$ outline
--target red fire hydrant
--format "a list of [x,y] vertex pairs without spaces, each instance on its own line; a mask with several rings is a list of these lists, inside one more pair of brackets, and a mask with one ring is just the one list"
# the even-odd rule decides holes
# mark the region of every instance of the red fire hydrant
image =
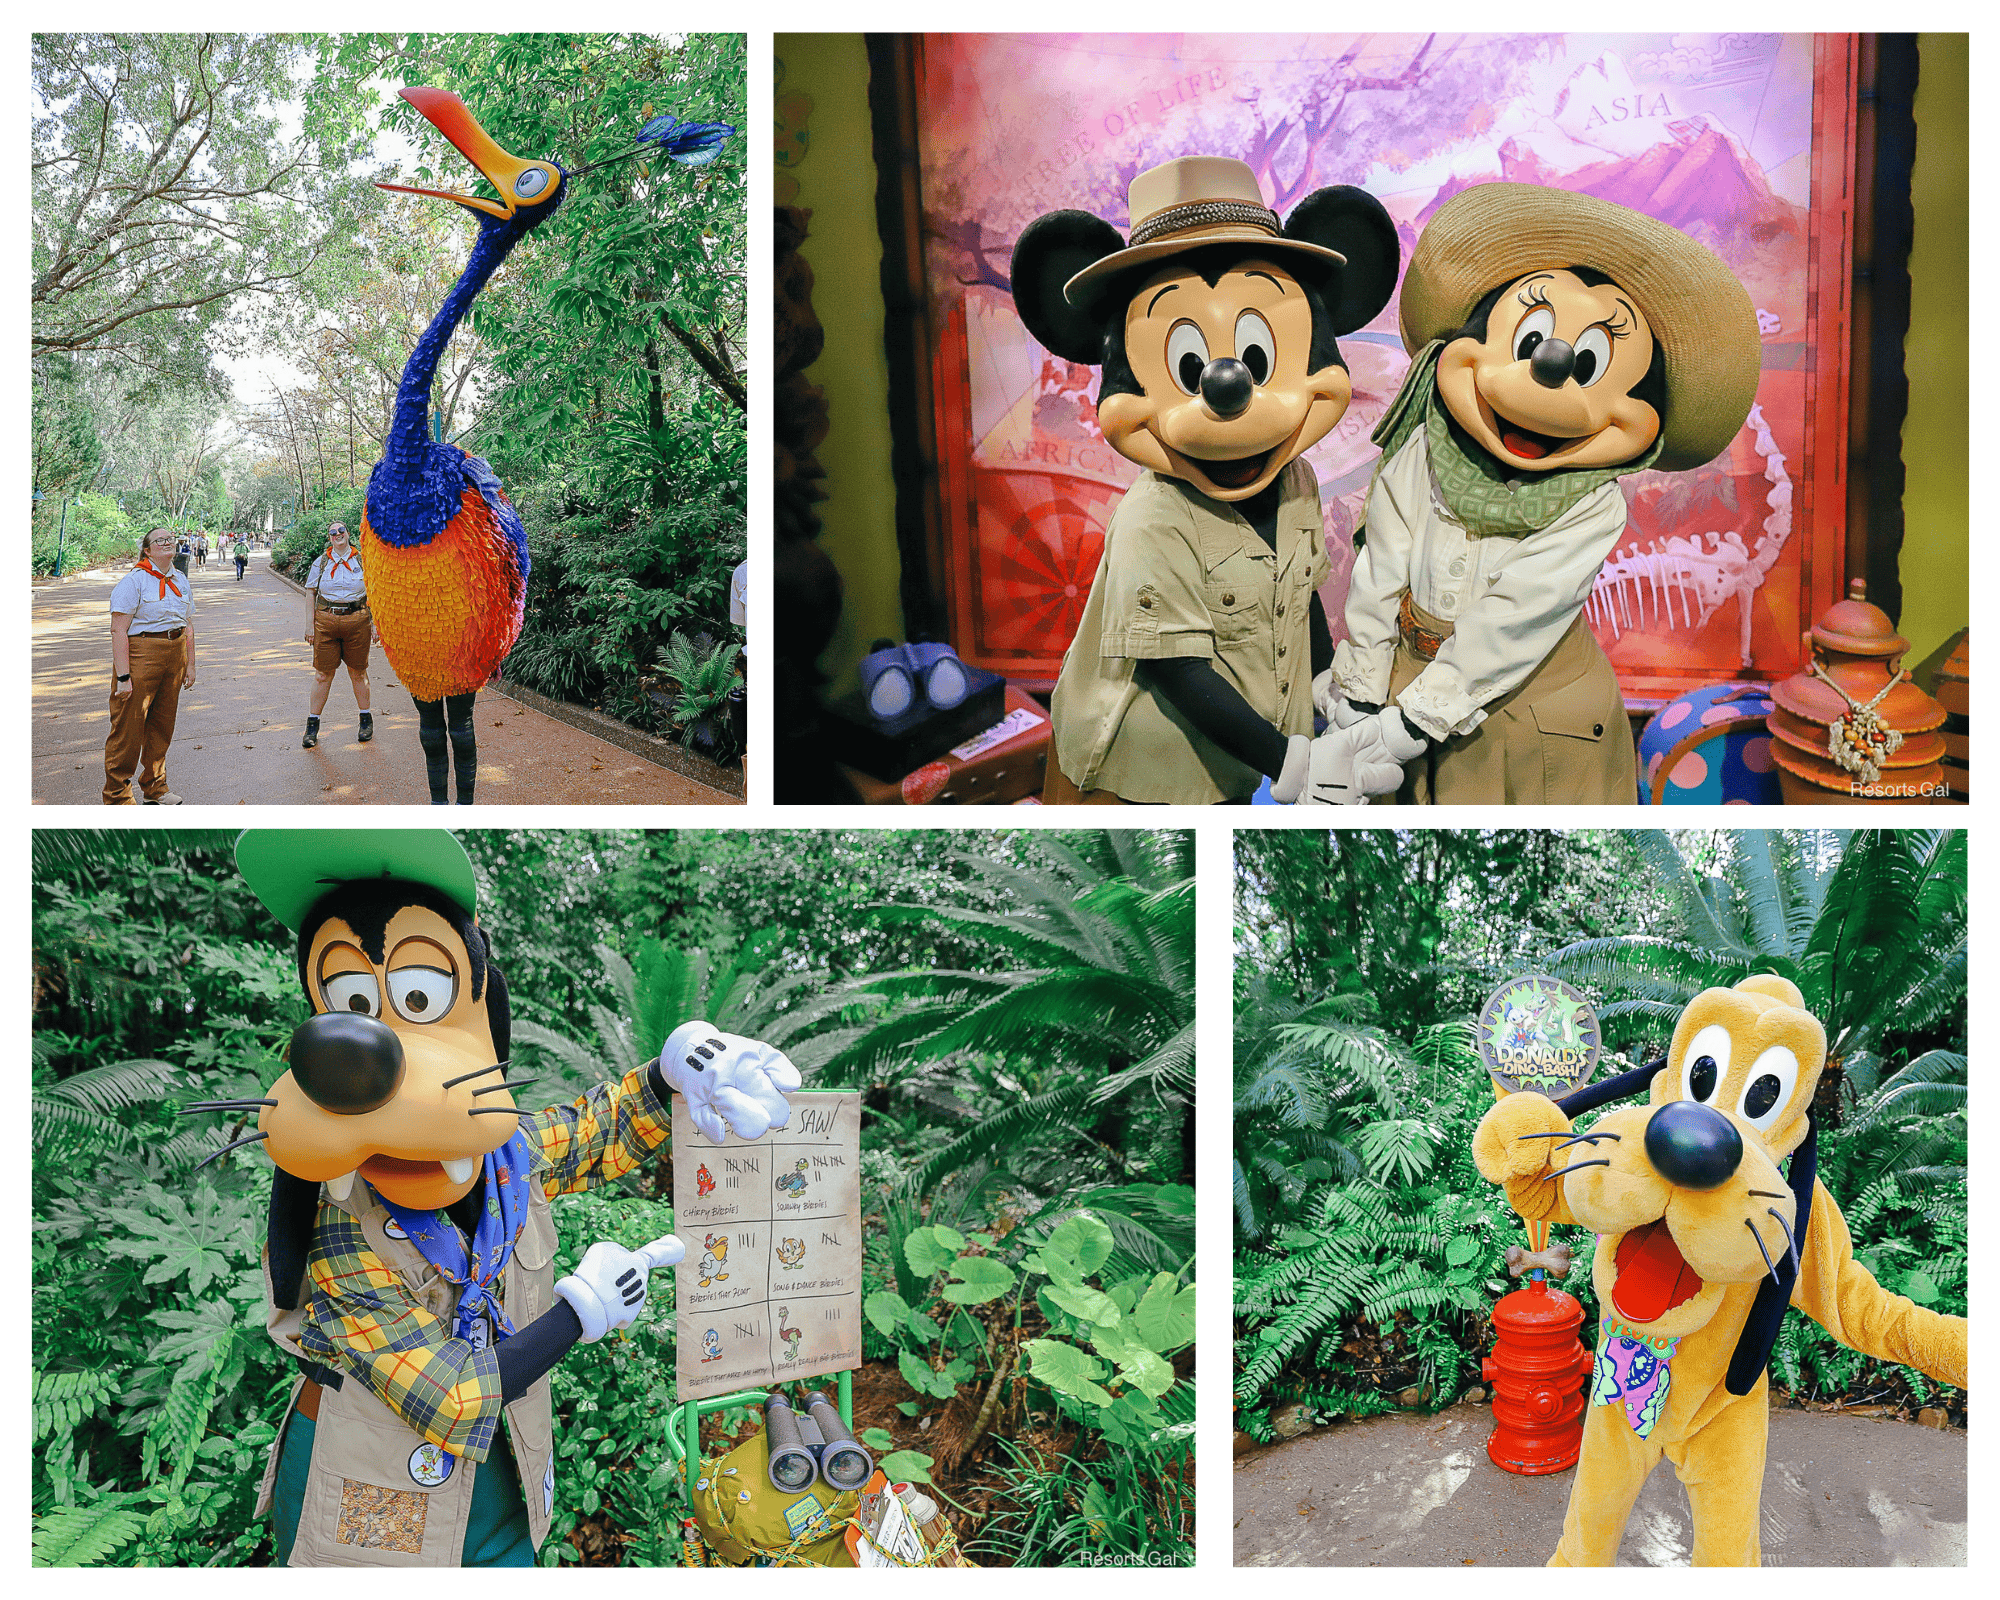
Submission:
[[1538,1274],[1496,1303],[1491,1316],[1498,1334],[1495,1351],[1482,1362],[1482,1376],[1492,1384],[1495,1427],[1487,1446],[1489,1457],[1503,1470],[1524,1475],[1544,1475],[1569,1469],[1578,1457],[1582,1435],[1583,1383],[1593,1367],[1593,1358],[1576,1337],[1584,1314],[1579,1300],[1544,1281]]

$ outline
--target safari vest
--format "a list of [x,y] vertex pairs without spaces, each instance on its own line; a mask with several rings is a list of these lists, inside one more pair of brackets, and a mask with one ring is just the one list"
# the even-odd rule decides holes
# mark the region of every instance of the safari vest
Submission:
[[[289,1563],[296,1567],[455,1567],[460,1564],[478,1464],[451,1456],[422,1437],[348,1372],[339,1389],[323,1388],[300,1519]],[[551,1520],[554,1492],[551,1385],[546,1374],[504,1409],[505,1436],[514,1453],[534,1545],[538,1550]],[[551,1208],[538,1185],[530,1185],[530,1207],[512,1258],[502,1273],[500,1302],[516,1330],[538,1318],[553,1305],[555,1228]],[[414,1244],[386,1232],[391,1216],[364,1182],[357,1181],[345,1202],[321,1199],[354,1217],[370,1246],[433,1314],[449,1324],[455,1315],[458,1291],[427,1262]],[[265,1253],[267,1332],[295,1360],[305,1357],[297,1339],[310,1289],[308,1282],[296,1310],[279,1309],[271,1291],[268,1249]],[[281,1428],[260,1486],[255,1516],[269,1515],[284,1432]],[[306,1378],[294,1384],[285,1417],[288,1425]]]

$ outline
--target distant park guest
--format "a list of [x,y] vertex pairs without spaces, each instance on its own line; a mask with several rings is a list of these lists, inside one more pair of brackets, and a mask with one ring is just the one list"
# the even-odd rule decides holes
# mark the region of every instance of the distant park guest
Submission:
[[114,586],[110,599],[114,684],[109,703],[111,727],[105,748],[104,804],[134,804],[131,785],[135,768],[145,804],[181,804],[181,798],[168,790],[164,764],[174,731],[180,691],[196,683],[190,578],[175,560],[176,537],[169,529],[155,529],[148,535],[137,566]]
[[243,534],[239,533],[234,538],[233,551],[237,581],[242,582],[249,555],[249,546]]
[[187,535],[183,534],[178,537],[175,546],[173,560],[174,567],[184,576],[190,575],[193,555],[193,543]]
[[197,532],[195,543],[195,555],[197,568],[205,567],[209,546],[208,536],[205,529]]
[[315,676],[302,746],[310,750],[318,743],[320,720],[338,666],[345,664],[359,711],[358,742],[367,743],[373,738],[367,665],[373,621],[368,604],[360,559],[345,526],[335,522],[328,529],[329,548],[315,560],[303,581],[313,604],[305,639],[312,645]]

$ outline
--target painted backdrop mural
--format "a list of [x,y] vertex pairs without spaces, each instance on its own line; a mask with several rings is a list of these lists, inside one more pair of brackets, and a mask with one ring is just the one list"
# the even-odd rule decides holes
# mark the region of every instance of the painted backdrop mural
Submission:
[[[928,36],[918,77],[924,212],[953,633],[962,655],[1019,677],[1054,676],[1086,595],[1111,507],[1138,470],[1104,445],[1094,413],[1095,374],[1043,351],[1016,320],[1006,274],[1014,238],[1031,219],[1055,207],[1081,207],[1126,228],[1126,187],[1133,174],[1176,156],[1206,152],[1247,160],[1281,215],[1317,186],[1350,182],[1378,196],[1398,222],[1406,259],[1423,225],[1459,189],[1494,179],[1564,186],[1614,200],[1673,224],[1718,252],[1750,290],[1766,340],[1758,403],[1731,449],[1704,471],[1625,478],[1632,524],[1590,601],[1589,617],[1629,692],[1646,698],[1733,676],[1775,677],[1799,666],[1799,634],[1836,594],[1842,536],[1847,161],[1853,51],[1845,35],[1249,36]],[[1370,328],[1344,339],[1355,399],[1341,426],[1308,456],[1320,480],[1333,577],[1323,593],[1336,633],[1375,449],[1368,438],[1406,369],[1393,302]]]

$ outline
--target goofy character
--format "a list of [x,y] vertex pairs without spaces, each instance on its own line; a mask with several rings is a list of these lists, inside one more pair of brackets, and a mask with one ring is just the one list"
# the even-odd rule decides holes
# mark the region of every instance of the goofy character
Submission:
[[[1690,1499],[1694,1565],[1760,1565],[1759,1518],[1769,1424],[1768,1362],[1786,1307],[1794,1305],[1848,1347],[1961,1387],[1968,1381],[1968,1324],[1888,1292],[1856,1258],[1843,1214],[1816,1174],[1816,1134],[1810,1111],[1825,1059],[1825,1032],[1788,979],[1764,974],[1695,996],[1678,1020],[1667,1058],[1554,1101],[1535,1092],[1503,1093],[1474,1133],[1474,1162],[1528,1221],[1583,1224],[1597,1235],[1592,1279],[1603,1314],[1577,1473],[1552,1566],[1613,1565],[1632,1504],[1662,1454],[1672,1461]],[[1647,1093],[1648,1103],[1610,1111],[1581,1132],[1572,1132],[1572,1116],[1632,1093]]]
[[529,1112],[514,1104],[507,988],[478,916],[474,873],[462,847],[444,831],[268,831],[242,834],[237,865],[264,906],[297,935],[298,974],[314,1014],[291,1037],[288,1069],[261,1101],[211,1103],[198,1109],[259,1109],[257,1134],[275,1165],[265,1263],[268,1331],[301,1369],[260,1493],[257,1514],[275,1509],[277,1564],[300,1566],[532,1565],[553,1511],[555,1473],[549,1371],[572,1347],[634,1324],[645,1306],[649,1271],[680,1262],[684,1246],[670,1234],[634,1252],[607,1240],[592,1245],[569,1276],[555,1279],[552,1197],[606,1183],[630,1171],[670,1135],[670,1094],[747,1139],[787,1123],[800,1074],[777,1050],[690,1021],[674,1031],[657,1060],[566,1104]]

